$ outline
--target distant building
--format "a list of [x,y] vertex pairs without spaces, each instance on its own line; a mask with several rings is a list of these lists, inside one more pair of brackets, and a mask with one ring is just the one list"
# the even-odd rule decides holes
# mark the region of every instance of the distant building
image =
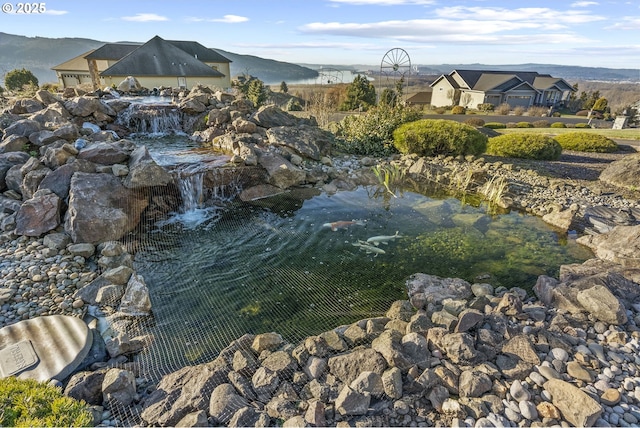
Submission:
[[488,104],[499,105],[505,103],[513,107],[521,106],[525,108],[536,105],[548,107],[563,103],[575,89],[563,79],[553,77],[547,74],[539,74],[535,72],[501,71],[471,70],[454,70],[447,75],[441,75],[430,85],[433,91],[431,102],[432,107],[459,105],[469,108],[477,108],[479,104]]
[[142,86],[150,89],[156,87],[177,87],[189,89],[198,84],[227,88],[231,86],[230,71],[230,60],[217,52],[193,41],[168,41],[156,36],[144,44],[118,43],[110,43],[51,68],[57,73],[59,83],[64,87],[71,87],[90,82],[95,90],[107,86],[117,85],[129,76],[135,77]]

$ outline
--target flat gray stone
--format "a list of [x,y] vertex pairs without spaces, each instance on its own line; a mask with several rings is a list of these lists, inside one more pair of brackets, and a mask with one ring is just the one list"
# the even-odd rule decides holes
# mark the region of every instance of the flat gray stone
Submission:
[[54,315],[29,319],[0,329],[0,378],[15,375],[19,378],[43,381],[54,379],[61,381],[70,375],[80,364],[89,352],[93,341],[93,336],[85,323],[80,318],[62,315]]

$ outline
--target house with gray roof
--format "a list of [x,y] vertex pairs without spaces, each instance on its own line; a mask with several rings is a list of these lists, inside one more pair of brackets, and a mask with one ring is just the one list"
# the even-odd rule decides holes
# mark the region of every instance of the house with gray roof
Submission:
[[94,89],[107,86],[118,85],[129,76],[135,77],[142,86],[150,89],[158,87],[176,87],[188,89],[197,84],[226,88],[231,87],[230,70],[230,60],[217,52],[194,41],[168,41],[156,36],[144,44],[130,43],[108,43],[97,49],[88,52],[53,68],[56,72],[63,87],[74,86],[81,83],[91,82]]
[[536,105],[548,107],[558,105],[567,100],[574,88],[563,79],[553,77],[547,74],[539,74],[535,72],[473,70],[454,70],[447,75],[441,75],[431,85],[432,91],[431,106],[436,107],[459,105],[469,108],[477,108],[481,104],[492,104],[496,106],[505,103],[513,107],[522,107],[526,108]]

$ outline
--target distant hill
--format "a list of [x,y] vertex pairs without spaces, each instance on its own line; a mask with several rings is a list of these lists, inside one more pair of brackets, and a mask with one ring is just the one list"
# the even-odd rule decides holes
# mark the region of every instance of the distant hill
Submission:
[[[4,76],[7,72],[17,68],[25,68],[31,71],[38,79],[40,83],[57,81],[56,74],[51,68],[92,49],[102,46],[105,42],[90,39],[70,38],[60,38],[28,37],[8,34],[0,32],[0,85],[4,85]],[[213,48],[231,61],[231,71],[232,77],[246,72],[266,82],[271,83],[315,78],[318,74],[316,71],[299,65],[247,55],[241,55]]]
[[0,32],[0,79],[0,85],[4,86],[4,75],[11,70],[24,67],[32,72],[38,79],[40,83],[57,81],[56,74],[50,68],[66,61],[92,49],[102,46],[104,42],[89,39],[71,38],[59,38],[29,37],[13,35]]

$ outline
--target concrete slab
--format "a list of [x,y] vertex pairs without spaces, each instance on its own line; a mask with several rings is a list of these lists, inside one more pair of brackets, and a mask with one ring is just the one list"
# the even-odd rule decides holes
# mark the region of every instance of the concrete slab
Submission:
[[76,317],[61,315],[53,315],[26,320],[0,329],[0,378],[14,375],[19,378],[43,381],[54,379],[62,381],[74,371],[88,354],[94,339],[88,327],[82,319]]

